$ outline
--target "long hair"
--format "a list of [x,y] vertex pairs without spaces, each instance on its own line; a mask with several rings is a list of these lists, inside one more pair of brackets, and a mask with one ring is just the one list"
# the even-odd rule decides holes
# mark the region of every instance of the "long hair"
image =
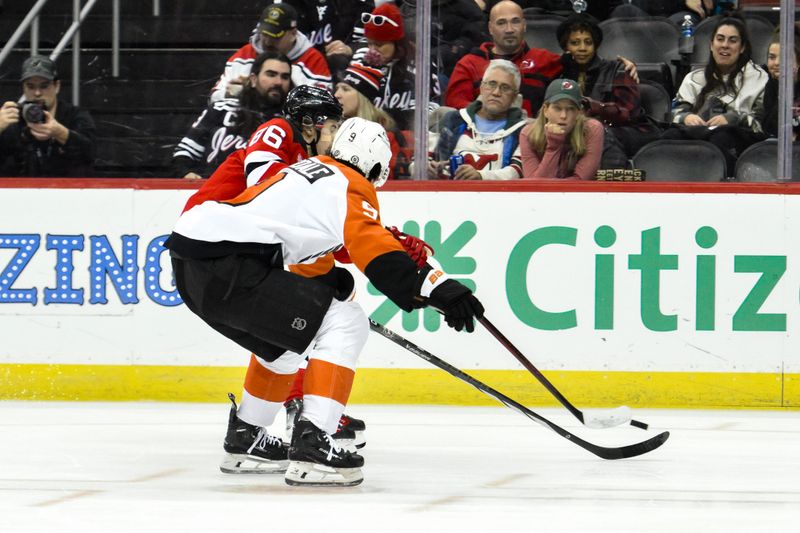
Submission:
[[379,123],[382,126],[388,131],[396,128],[396,124],[393,118],[383,110],[378,108],[365,96],[360,92],[354,89],[356,93],[358,103],[356,112],[356,116],[371,121]]
[[395,51],[393,59],[397,59],[396,67],[393,71],[395,76],[399,76],[403,78],[406,76],[411,76],[408,66],[414,63],[415,55],[415,45],[405,34],[401,40],[394,41]]
[[[263,96],[258,92],[249,77],[244,83],[238,99],[239,103],[239,108],[236,119],[231,132],[247,137],[261,124],[270,118],[263,112],[270,111],[264,107],[266,103]],[[273,49],[268,49],[256,57],[251,67],[250,73],[258,76],[264,63],[268,60],[276,60],[287,64],[291,74],[291,63],[287,56]],[[274,111],[279,112],[284,102],[280,102],[275,107]]]
[[712,32],[711,42],[712,44],[720,27],[725,25],[735,27],[739,34],[742,50],[733,69],[729,74],[727,80],[723,80],[723,75],[712,54],[704,70],[706,83],[698,96],[694,109],[698,110],[702,108],[708,95],[712,92],[721,88],[724,93],[738,94],[740,87],[737,86],[737,79],[739,74],[751,60],[752,54],[751,41],[744,21],[740,18],[733,16],[727,16],[720,19],[715,25]]
[[[576,122],[568,137],[569,147],[566,156],[560,163],[563,175],[567,175],[572,174],[578,161],[586,152],[587,148],[584,130],[586,125],[586,116],[580,112],[576,118]],[[545,130],[546,119],[545,116],[545,110],[549,107],[550,103],[545,103],[534,121],[532,126],[528,133],[528,140],[540,159],[543,157],[547,147],[547,140]]]

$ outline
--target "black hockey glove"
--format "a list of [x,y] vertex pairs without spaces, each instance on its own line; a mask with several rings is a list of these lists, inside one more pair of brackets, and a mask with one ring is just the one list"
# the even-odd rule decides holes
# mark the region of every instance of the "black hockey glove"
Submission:
[[449,279],[435,260],[429,258],[427,264],[419,271],[420,278],[419,293],[425,304],[435,307],[443,313],[447,324],[458,331],[465,329],[469,332],[474,332],[474,318],[482,318],[484,311],[483,306],[467,287],[457,281]]

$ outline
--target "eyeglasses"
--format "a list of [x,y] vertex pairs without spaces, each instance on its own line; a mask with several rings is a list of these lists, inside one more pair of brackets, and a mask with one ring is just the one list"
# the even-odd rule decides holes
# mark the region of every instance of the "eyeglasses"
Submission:
[[385,22],[399,29],[399,25],[394,21],[388,17],[381,15],[373,15],[369,13],[362,13],[361,20],[363,24],[372,23],[376,26],[382,26]]
[[498,89],[503,94],[510,94],[516,90],[514,87],[504,83],[499,83],[493,80],[488,81],[481,81],[481,88],[485,89],[491,93]]

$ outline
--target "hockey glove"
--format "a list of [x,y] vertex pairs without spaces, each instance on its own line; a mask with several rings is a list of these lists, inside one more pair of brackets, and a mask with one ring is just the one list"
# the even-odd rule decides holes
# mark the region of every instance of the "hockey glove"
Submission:
[[484,310],[483,306],[467,287],[455,280],[448,278],[435,262],[428,260],[436,265],[427,264],[420,272],[420,276],[424,276],[420,292],[421,296],[427,298],[427,304],[442,312],[448,325],[458,331],[465,329],[469,332],[474,332],[474,319],[483,317]]
[[417,237],[405,233],[399,230],[396,226],[386,227],[403,246],[406,252],[412,260],[416,263],[418,268],[423,268],[428,260],[428,257],[434,255],[434,250],[423,240]]

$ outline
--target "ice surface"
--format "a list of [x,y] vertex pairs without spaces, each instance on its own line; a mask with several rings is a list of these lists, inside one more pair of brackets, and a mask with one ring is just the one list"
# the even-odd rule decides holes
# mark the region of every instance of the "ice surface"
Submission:
[[410,532],[667,532],[671,533],[799,531],[800,517],[800,411],[707,411],[633,410],[634,417],[652,425],[649,433],[629,426],[597,430],[585,429],[563,409],[533,409],[592,442],[607,445],[630,444],[668,428],[672,437],[662,448],[639,458],[605,462],[508,408],[356,405],[347,410],[368,423],[363,485],[351,489],[287,487],[281,476],[232,476],[218,472],[228,408],[225,403],[211,404],[1,402],[0,407],[0,533],[229,532]]

